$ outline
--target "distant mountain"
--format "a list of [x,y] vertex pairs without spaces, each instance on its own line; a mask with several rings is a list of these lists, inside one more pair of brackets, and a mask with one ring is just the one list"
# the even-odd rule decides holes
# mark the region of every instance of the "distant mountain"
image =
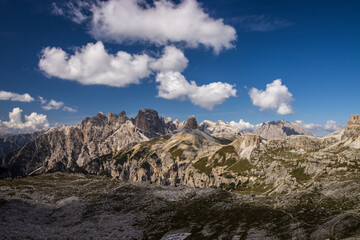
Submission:
[[91,118],[87,118],[75,126],[63,126],[51,128],[42,134],[32,139],[17,151],[3,157],[1,166],[3,176],[20,176],[38,173],[57,171],[79,171],[79,168],[98,156],[109,154],[133,146],[137,143],[149,140],[149,138],[162,135],[171,132],[176,128],[174,124],[170,123],[166,124],[163,118],[159,116],[156,111],[149,109],[141,109],[135,119],[129,119],[126,115],[124,111],[119,114],[110,113],[106,116],[100,113]]
[[220,120],[216,122],[208,121],[210,120],[204,120],[200,125],[200,129],[208,134],[218,138],[232,139],[237,135],[241,136],[241,133],[239,129],[231,125],[230,124]]
[[[243,193],[279,194],[296,191],[312,184],[319,184],[325,181],[344,181],[356,178],[360,180],[358,173],[358,165],[360,142],[358,138],[338,136],[339,132],[323,138],[300,134],[306,134],[297,129],[290,128],[291,124],[283,123],[271,123],[265,125],[284,125],[293,130],[286,131],[290,136],[270,140],[263,138],[257,134],[247,134],[243,136],[234,135],[234,140],[230,143],[225,143],[198,128],[194,118],[190,118],[186,124],[172,133],[140,143],[131,148],[94,159],[82,167],[88,173],[98,175],[105,175],[115,177],[125,181],[158,183],[164,185],[184,185],[192,187],[211,187],[222,188]],[[356,129],[360,125],[348,124],[349,128]],[[353,132],[351,136],[360,135],[360,129]]]
[[22,134],[9,134],[1,136],[0,137],[0,159],[6,154],[16,150],[23,146],[33,138],[43,133],[41,132],[34,132],[36,133]]
[[283,120],[279,121],[274,121],[263,123],[259,128],[254,131],[255,134],[257,134],[263,138],[270,139],[279,139],[284,138],[288,136],[295,135],[312,135],[312,133],[303,129],[300,124],[294,123],[286,122]]

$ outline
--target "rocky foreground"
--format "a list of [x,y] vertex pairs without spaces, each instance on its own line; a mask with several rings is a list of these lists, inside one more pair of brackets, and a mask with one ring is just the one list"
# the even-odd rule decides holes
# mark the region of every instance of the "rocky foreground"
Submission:
[[168,239],[313,239],[360,239],[360,200],[360,182],[356,180],[339,183],[330,181],[320,187],[313,187],[293,194],[272,196],[237,194],[220,189],[161,186],[153,184],[127,183],[111,178],[78,174],[54,173],[17,179],[0,180],[0,239]]

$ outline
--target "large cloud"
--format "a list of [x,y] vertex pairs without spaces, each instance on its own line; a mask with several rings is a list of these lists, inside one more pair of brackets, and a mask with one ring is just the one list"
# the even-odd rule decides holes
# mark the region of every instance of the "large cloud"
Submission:
[[266,85],[266,90],[259,90],[253,87],[249,92],[250,97],[254,105],[260,107],[260,111],[271,109],[275,109],[278,114],[283,115],[290,114],[294,113],[291,105],[293,98],[287,87],[283,85],[281,79],[277,79],[271,83]]
[[228,98],[236,95],[237,90],[234,87],[234,86],[227,83],[218,82],[214,82],[206,85],[198,86],[194,81],[188,82],[185,78],[180,72],[162,72],[158,74],[155,81],[161,83],[158,87],[159,92],[158,96],[167,99],[176,99],[183,100],[188,99],[194,104],[206,109],[211,110],[214,106],[222,103]]
[[249,122],[247,122],[242,119],[240,119],[239,122],[231,121],[230,124],[231,125],[238,128],[241,131],[252,131],[261,126],[261,124],[255,124],[257,125],[252,124]]
[[[90,33],[95,39],[119,43],[137,41],[154,43],[160,45],[167,45],[168,43],[185,42],[188,47],[196,47],[201,44],[207,47],[212,47],[216,53],[223,49],[227,49],[233,47],[233,43],[236,39],[236,32],[233,27],[224,24],[222,19],[213,19],[205,12],[196,0],[182,0],[178,5],[169,0],[155,0],[152,5],[143,0],[109,0],[107,1],[96,1],[92,5],[82,1],[77,1],[76,4],[71,3],[67,4],[65,12],[54,4],[54,13],[61,15],[66,15],[71,18],[74,22],[80,23],[89,20],[90,24]],[[91,13],[89,16],[85,13]]]
[[47,119],[47,116],[42,114],[38,114],[34,112],[29,115],[25,115],[25,122],[22,121],[22,112],[24,111],[17,107],[12,110],[13,111],[9,113],[9,121],[0,121],[0,125],[1,125],[6,128],[13,132],[19,133],[20,132],[29,132],[38,131],[49,127],[49,123]]
[[[79,82],[86,85],[95,84],[100,84],[118,87],[124,87],[132,83],[139,83],[141,78],[148,77],[152,73],[157,72],[156,81],[160,83],[158,87],[159,92],[158,96],[167,99],[176,99],[183,100],[188,99],[194,104],[210,110],[216,105],[222,103],[228,98],[232,96],[236,96],[236,90],[234,86],[226,83],[218,82],[211,83],[206,85],[198,86],[194,81],[188,82],[181,73],[188,66],[188,60],[185,56],[182,51],[173,46],[166,46],[162,55],[158,58],[153,58],[145,54],[141,55],[133,55],[123,52],[119,52],[115,55],[107,53],[101,41],[95,44],[89,43],[74,54],[70,56],[61,49],[57,48],[45,48],[39,63],[40,69],[50,76],[54,76],[65,79]],[[62,107],[56,101],[43,104],[43,108],[47,110]]]
[[9,100],[14,101],[29,102],[34,101],[34,98],[29,95],[28,93],[22,94],[15,93],[11,92],[4,91],[0,91],[0,100]]
[[66,52],[59,48],[52,47],[47,47],[43,49],[41,58],[39,64],[40,69],[50,76],[58,77],[63,79],[77,81],[86,85],[95,84],[99,84],[117,87],[123,87],[135,83],[135,84],[139,83],[139,79],[147,77],[151,74],[151,72],[148,65],[151,59],[148,55],[134,55],[121,51],[114,55],[107,53],[102,42],[98,42],[94,44],[90,43],[76,51],[74,55],[69,56]]

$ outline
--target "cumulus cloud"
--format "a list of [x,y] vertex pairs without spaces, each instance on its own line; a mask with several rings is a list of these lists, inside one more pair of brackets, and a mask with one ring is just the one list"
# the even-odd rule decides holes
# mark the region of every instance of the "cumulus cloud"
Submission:
[[25,121],[26,122],[22,121],[22,114],[23,110],[17,107],[12,110],[13,111],[9,113],[9,121],[0,121],[0,125],[9,130],[15,132],[29,132],[38,131],[49,127],[49,123],[46,115],[40,114],[34,112],[29,115],[25,115]]
[[266,85],[266,90],[260,90],[253,88],[249,91],[249,95],[252,101],[253,105],[260,107],[260,111],[271,109],[276,110],[277,113],[281,115],[291,114],[294,113],[291,104],[293,100],[292,94],[291,94],[286,86],[282,84],[281,79],[277,79],[271,83]]
[[217,54],[223,49],[233,48],[233,43],[236,39],[236,32],[234,28],[228,25],[224,24],[222,19],[215,19],[210,17],[196,0],[183,0],[176,4],[169,0],[155,0],[153,4],[149,4],[145,1],[141,0],[110,0],[106,1],[96,1],[90,5],[84,1],[76,1],[76,3],[65,4],[66,13],[59,11],[59,7],[54,5],[54,13],[67,16],[77,23],[88,22],[90,29],[90,33],[95,39],[120,43],[137,41],[154,43],[158,45],[166,45],[169,43],[174,43],[185,42],[188,47],[197,47],[201,44],[207,47],[212,47]]
[[311,123],[304,123],[303,121],[299,120],[298,120],[294,122],[297,123],[301,125],[305,130],[308,130],[312,132],[316,135],[319,136],[323,136],[332,132],[345,128],[346,124],[342,123],[339,123],[333,120],[327,120],[325,124]]
[[252,124],[249,122],[247,122],[242,119],[240,119],[239,122],[232,121],[231,120],[230,125],[235,127],[239,129],[241,131],[252,131],[259,127],[260,125],[261,127],[261,124],[257,124],[257,125]]
[[14,101],[29,102],[34,101],[34,98],[29,95],[28,93],[22,94],[15,93],[11,92],[4,91],[0,91],[0,100],[7,100]]
[[[57,48],[45,48],[39,63],[40,69],[50,76],[54,76],[88,85],[93,84],[100,84],[118,87],[124,87],[132,83],[139,83],[141,78],[149,77],[152,73],[157,72],[156,81],[161,84],[158,87],[159,92],[158,96],[167,99],[176,99],[183,100],[188,99],[194,104],[210,110],[216,105],[222,103],[228,98],[232,96],[236,96],[236,91],[235,86],[226,83],[218,82],[211,83],[206,85],[198,86],[194,81],[188,82],[181,73],[188,66],[188,60],[185,56],[182,51],[173,46],[166,46],[162,55],[158,58],[153,58],[145,54],[141,55],[133,55],[123,52],[119,52],[115,55],[107,53],[101,41],[95,44],[89,43],[87,46],[83,47],[73,55],[70,56],[61,49]],[[43,103],[43,108],[47,110],[60,108],[64,103],[54,101],[47,103]],[[44,99],[39,100],[44,102]]]
[[51,99],[48,101],[42,97],[40,96],[38,97],[41,104],[42,109],[47,110],[56,110],[61,109],[64,111],[73,112],[77,112],[77,110],[71,107],[67,106],[61,101],[56,101],[52,99]]
[[182,51],[173,46],[166,46],[164,49],[163,55],[158,59],[149,64],[151,65],[150,66],[153,70],[161,72],[173,71],[176,72],[181,72],[187,68],[188,63],[188,59],[187,59]]
[[159,92],[157,96],[167,99],[177,99],[182,100],[189,99],[192,103],[208,110],[212,110],[214,106],[222,103],[228,98],[236,95],[237,90],[236,90],[234,85],[231,85],[227,83],[218,82],[214,82],[206,85],[198,86],[194,81],[188,82],[185,78],[180,72],[162,72],[158,74],[155,81],[161,83],[158,87]]
[[94,44],[90,43],[76,51],[74,55],[69,55],[60,48],[50,47],[43,49],[41,58],[39,62],[39,68],[48,75],[57,77],[63,79],[75,81],[85,85],[98,84],[119,87],[124,87],[130,84],[138,84],[141,78],[148,77],[151,73],[151,69],[148,67],[149,63],[152,59],[146,54],[140,55],[134,55],[121,51],[117,52],[115,55],[107,53],[102,42],[98,42]]

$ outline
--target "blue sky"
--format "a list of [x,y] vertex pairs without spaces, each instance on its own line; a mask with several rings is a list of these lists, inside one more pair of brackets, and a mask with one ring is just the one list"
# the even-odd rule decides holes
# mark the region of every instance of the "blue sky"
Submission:
[[[203,44],[204,36],[185,32],[181,41],[173,40],[171,36],[188,30],[191,25],[184,29],[166,29],[163,38],[165,42],[159,42],[159,38],[150,34],[153,29],[158,29],[156,12],[150,16],[148,36],[146,26],[140,26],[144,34],[126,29],[116,30],[118,35],[94,28],[91,24],[92,14],[89,7],[96,1],[89,1],[80,8],[85,20],[77,18],[75,14],[79,7],[79,1],[0,0],[0,65],[0,91],[5,91],[0,101],[1,132],[29,131],[28,127],[5,124],[9,121],[9,114],[15,107],[22,110],[22,125],[27,123],[23,116],[36,112],[32,119],[44,122],[44,114],[50,126],[58,124],[73,124],[100,111],[104,113],[126,111],[128,115],[134,117],[140,108],[151,108],[157,110],[161,115],[184,120],[190,115],[195,115],[199,121],[207,119],[211,120],[238,121],[242,119],[253,124],[267,121],[283,119],[290,121],[301,120],[306,127],[315,131],[323,131],[328,120],[333,120],[327,130],[335,130],[347,122],[350,114],[359,114],[360,93],[360,14],[360,1],[285,1],[231,0],[187,1],[198,4],[195,9],[207,15],[211,21],[223,20],[221,33],[211,44]],[[186,66],[180,68],[178,77],[184,77],[183,82],[190,92],[178,94],[167,92],[167,99],[159,95],[159,84],[169,83],[158,80],[163,69],[149,68],[148,76],[138,78],[139,83],[119,87],[109,85],[107,79],[89,80],[89,76],[79,80],[77,76],[67,74],[49,58],[47,64],[54,64],[56,69],[40,67],[39,63],[46,47],[60,49],[71,56],[89,43],[95,44],[101,41],[107,54],[111,56],[122,50],[129,54],[145,55],[155,61],[163,56],[166,46],[171,46],[178,50],[177,57],[182,54],[188,62]],[[213,95],[220,98],[212,107],[206,95],[207,88],[201,93],[201,87],[213,83],[220,83],[215,87],[223,96]],[[265,93],[266,86],[277,79],[283,80],[275,90],[279,92],[274,103],[272,93]],[[20,101],[8,94],[28,94],[34,99],[28,102]],[[175,11],[184,1],[163,0],[163,4],[170,3]],[[148,6],[142,5],[139,9],[143,11],[156,8],[152,1]],[[108,4],[113,2],[128,7],[125,0],[109,0]],[[137,21],[137,16],[132,16],[129,9],[129,24]],[[91,81],[104,81],[104,84],[91,84]],[[222,47],[217,54],[216,46],[219,42]],[[285,111],[278,111],[281,104],[285,106]],[[252,88],[258,89],[251,99]],[[186,20],[179,18],[180,23],[186,25]],[[166,21],[166,14],[158,18]],[[191,18],[190,22],[203,24]],[[169,22],[178,21],[172,17]],[[117,18],[116,12],[110,17]],[[190,81],[194,81],[197,85],[191,85]],[[224,90],[231,85],[232,89]],[[127,39],[119,40],[120,36]],[[232,34],[232,28],[237,34]],[[230,90],[236,90],[236,95]]]

